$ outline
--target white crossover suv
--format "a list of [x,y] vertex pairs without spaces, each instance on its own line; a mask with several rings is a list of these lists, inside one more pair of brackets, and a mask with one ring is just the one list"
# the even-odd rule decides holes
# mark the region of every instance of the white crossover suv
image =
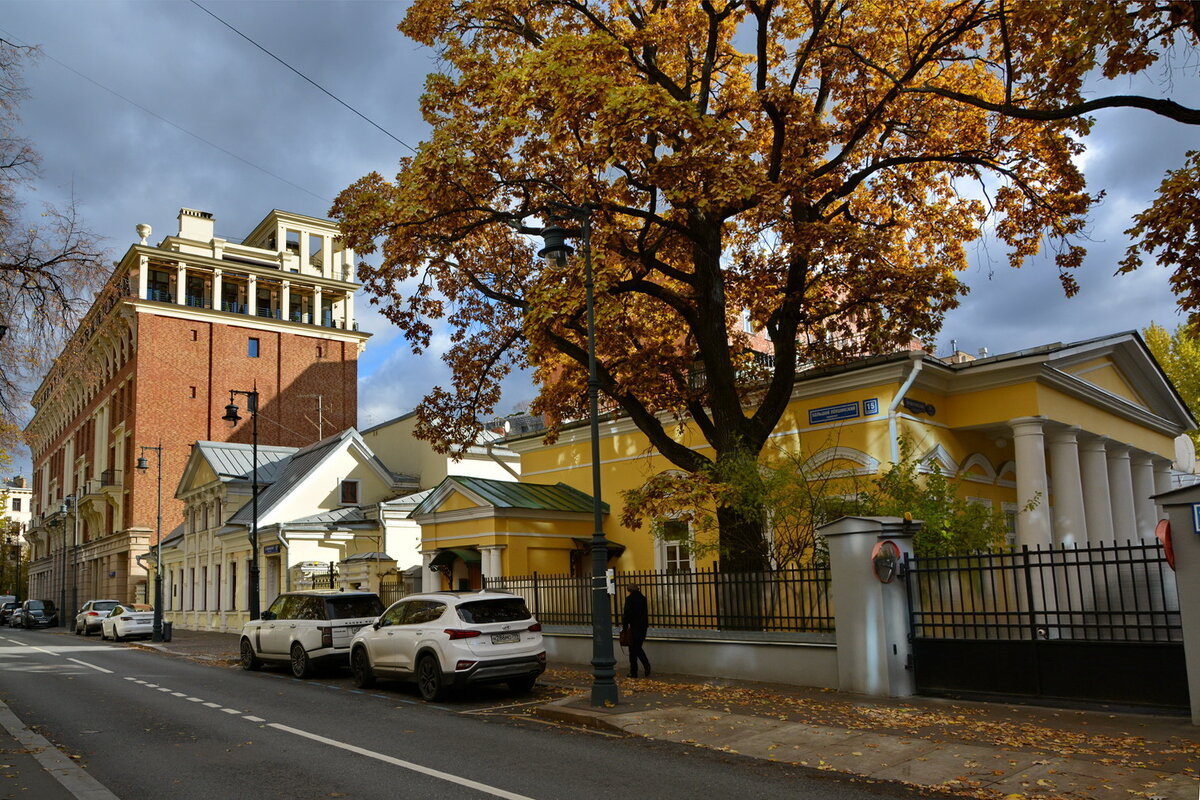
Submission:
[[422,697],[429,702],[440,699],[447,689],[475,684],[506,683],[515,693],[527,693],[547,666],[541,626],[529,611],[523,598],[505,593],[484,591],[478,592],[438,592],[410,595],[391,605],[376,622],[362,629],[351,642],[350,664],[356,686],[369,688],[377,677],[415,681]]
[[299,591],[280,594],[259,619],[246,622],[243,627],[240,643],[240,664],[244,670],[258,670],[264,662],[289,665],[294,676],[301,679],[311,676],[316,666],[330,665],[345,666],[352,636],[361,628],[370,625],[384,610],[380,598],[372,592]]

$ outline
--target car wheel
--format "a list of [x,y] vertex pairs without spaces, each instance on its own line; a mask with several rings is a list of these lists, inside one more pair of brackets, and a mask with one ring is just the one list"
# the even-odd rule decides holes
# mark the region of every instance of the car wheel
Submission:
[[354,684],[359,688],[366,689],[374,686],[376,679],[365,647],[358,647],[353,652],[351,658],[351,668]]
[[107,640],[107,636],[106,632],[102,626],[100,633],[100,637],[102,641],[103,641]]
[[425,655],[419,660],[416,671],[417,685],[421,696],[425,701],[432,702],[440,700],[444,695],[443,679],[437,659],[431,655]]
[[508,680],[507,684],[511,692],[516,695],[526,695],[531,691],[536,681],[536,677],[532,676]]
[[81,631],[80,628],[78,624],[76,624],[73,631],[74,635],[81,635]]
[[117,642],[123,642],[124,638],[119,632],[116,626],[114,626],[113,635],[113,640]]
[[313,672],[311,660],[301,644],[298,642],[292,645],[290,653],[290,662],[292,674],[299,679],[309,678]]
[[240,664],[242,669],[248,671],[258,671],[262,666],[262,661],[258,658],[254,652],[253,646],[248,638],[242,638],[240,645]]

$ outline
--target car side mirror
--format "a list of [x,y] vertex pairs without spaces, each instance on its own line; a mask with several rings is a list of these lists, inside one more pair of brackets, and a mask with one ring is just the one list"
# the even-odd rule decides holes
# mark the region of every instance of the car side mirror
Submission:
[[269,611],[261,613],[261,620],[266,621],[275,620],[276,616],[273,612]]
[[373,624],[372,622],[372,628],[377,631],[383,624],[382,620],[377,619]]

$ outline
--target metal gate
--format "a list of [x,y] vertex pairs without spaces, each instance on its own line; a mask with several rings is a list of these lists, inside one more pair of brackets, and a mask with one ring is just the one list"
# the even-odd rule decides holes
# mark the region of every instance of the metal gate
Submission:
[[1189,700],[1174,572],[1167,565],[1158,542],[1075,548],[1042,548],[947,557],[905,557],[913,665],[918,694],[1078,701],[1188,709]]

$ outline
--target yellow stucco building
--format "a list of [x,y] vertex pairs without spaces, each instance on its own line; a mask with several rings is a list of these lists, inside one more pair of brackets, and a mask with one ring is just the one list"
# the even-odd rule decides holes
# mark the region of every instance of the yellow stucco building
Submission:
[[[976,359],[961,353],[943,360],[918,350],[875,357],[839,367],[801,372],[788,408],[773,433],[773,445],[803,454],[807,467],[845,475],[873,475],[897,459],[901,437],[909,441],[925,465],[937,460],[943,473],[960,478],[968,498],[1010,515],[1016,545],[1081,544],[1151,537],[1161,513],[1151,496],[1175,486],[1180,471],[1192,472],[1194,459],[1176,439],[1197,424],[1137,333],[1129,332],[1071,344],[1060,343]],[[449,478],[411,514],[421,526],[426,589],[476,587],[480,578],[542,573],[563,574],[587,570],[586,546],[592,530],[590,429],[586,420],[565,429],[555,444],[545,445],[538,433],[509,438],[504,444],[521,456],[521,482],[500,495],[486,482]],[[651,476],[676,467],[656,452],[630,419],[609,414],[600,423],[600,465],[606,537],[616,543],[609,564],[619,570],[654,570],[705,566],[669,540],[620,526],[622,491],[642,486]],[[675,434],[680,441],[703,452],[707,446],[694,427],[685,425]]]

